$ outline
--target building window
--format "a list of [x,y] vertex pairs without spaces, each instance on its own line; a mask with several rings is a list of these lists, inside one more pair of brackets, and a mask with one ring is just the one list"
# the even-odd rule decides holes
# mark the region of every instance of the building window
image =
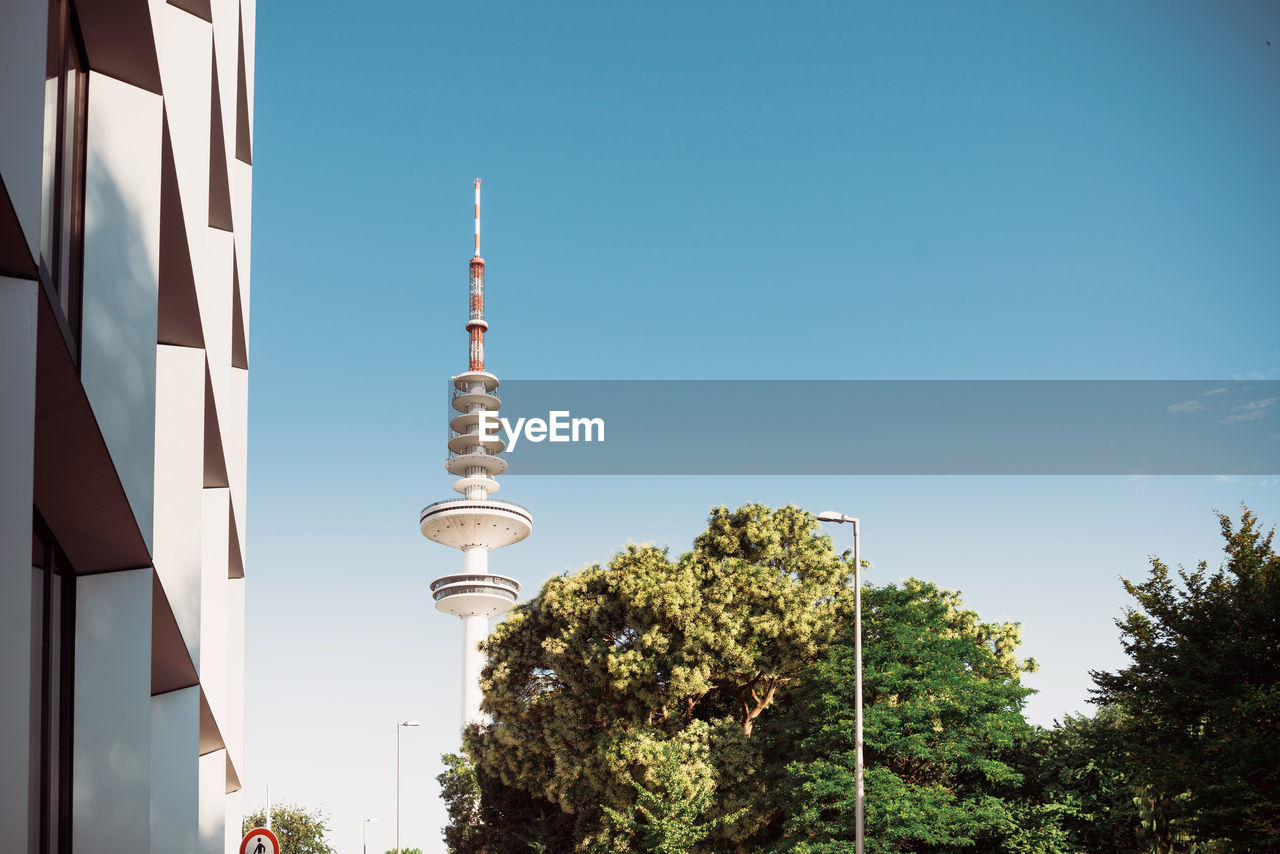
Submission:
[[46,70],[42,183],[42,216],[40,266],[41,278],[54,304],[60,308],[64,331],[78,361],[79,350],[84,226],[88,66],[85,47],[72,0],[50,0]]
[[33,763],[32,795],[38,816],[37,851],[52,854],[68,854],[71,848],[72,764],[75,609],[76,577],[70,564],[38,512],[34,512],[33,532],[33,664],[32,671],[33,741],[39,761]]

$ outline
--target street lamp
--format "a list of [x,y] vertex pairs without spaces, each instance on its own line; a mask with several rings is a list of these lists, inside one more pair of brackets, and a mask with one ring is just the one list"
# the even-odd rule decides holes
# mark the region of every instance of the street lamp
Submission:
[[376,818],[364,818],[362,826],[362,848],[363,854],[367,854],[367,824],[371,822],[376,822]]
[[835,511],[823,511],[816,516],[820,522],[849,523],[853,525],[855,576],[855,707],[855,743],[856,803],[855,846],[856,854],[864,854],[864,780],[863,735],[862,633],[861,616],[861,578],[862,570],[860,556],[860,520]]
[[420,722],[411,720],[398,723],[396,729],[396,827],[396,854],[401,854],[401,841],[400,837],[401,827],[401,770],[400,741],[401,729],[405,727],[415,727],[420,726]]

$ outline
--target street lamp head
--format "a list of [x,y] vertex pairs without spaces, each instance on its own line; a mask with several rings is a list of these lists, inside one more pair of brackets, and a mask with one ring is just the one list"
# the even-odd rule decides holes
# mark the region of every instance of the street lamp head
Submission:
[[409,721],[400,722],[400,726],[405,727],[417,727],[421,725],[419,721],[414,720]]
[[829,510],[823,511],[817,514],[817,520],[821,522],[831,522],[840,523],[848,521],[850,518],[839,512]]

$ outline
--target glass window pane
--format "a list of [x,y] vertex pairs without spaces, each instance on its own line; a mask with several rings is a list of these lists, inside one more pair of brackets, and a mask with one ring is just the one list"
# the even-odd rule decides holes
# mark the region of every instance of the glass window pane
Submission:
[[51,274],[55,266],[54,247],[57,150],[57,133],[59,85],[63,64],[61,3],[54,0],[49,5],[49,9],[44,114],[42,167],[42,211],[40,245],[41,256]]
[[79,128],[78,106],[82,76],[76,65],[74,48],[68,46],[68,65],[65,81],[65,101],[63,107],[63,119],[61,193],[61,215],[56,287],[61,297],[64,316],[70,317],[71,299],[71,279],[74,274],[73,254],[77,251],[74,238],[76,218],[79,212],[80,200],[78,196],[80,169],[77,161]]

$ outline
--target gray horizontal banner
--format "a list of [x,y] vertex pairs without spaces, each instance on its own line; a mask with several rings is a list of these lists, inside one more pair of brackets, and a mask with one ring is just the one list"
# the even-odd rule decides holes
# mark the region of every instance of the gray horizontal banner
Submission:
[[503,402],[491,432],[506,442],[510,474],[695,475],[728,474],[1183,475],[1278,474],[1280,465],[1280,381],[517,381],[504,382],[496,393]]

